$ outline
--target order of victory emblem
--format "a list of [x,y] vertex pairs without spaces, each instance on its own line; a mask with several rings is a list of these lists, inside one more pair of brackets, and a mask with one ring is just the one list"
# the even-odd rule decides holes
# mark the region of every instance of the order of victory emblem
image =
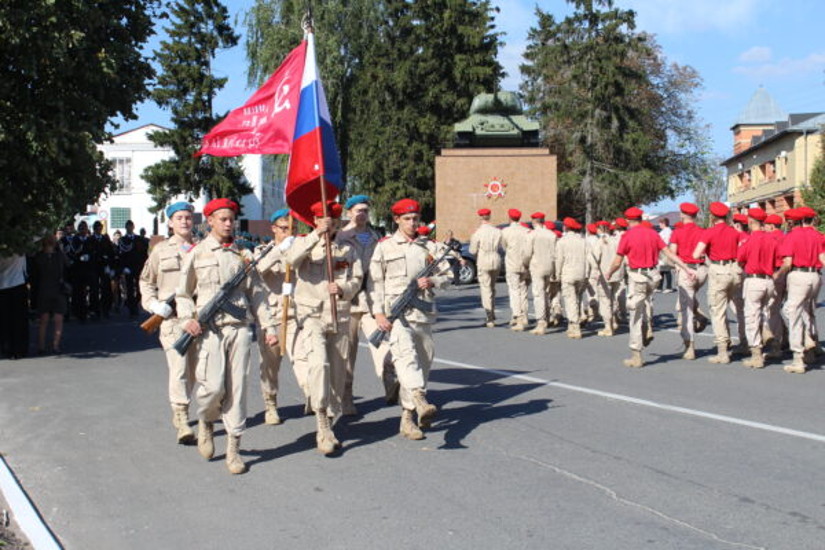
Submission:
[[494,177],[487,183],[483,184],[487,190],[485,196],[488,198],[496,199],[505,197],[505,187],[508,185],[496,177]]

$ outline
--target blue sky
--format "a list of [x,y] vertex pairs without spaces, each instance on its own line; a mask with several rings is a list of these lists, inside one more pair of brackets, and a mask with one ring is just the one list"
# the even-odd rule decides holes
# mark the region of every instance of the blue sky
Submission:
[[[825,16],[825,1],[814,0],[616,0],[616,6],[632,9],[637,12],[637,29],[653,33],[670,61],[691,66],[698,70],[704,81],[704,87],[697,96],[698,111],[703,120],[711,125],[715,153],[721,157],[731,156],[732,148],[731,125],[757,88],[763,85],[787,113],[825,111],[825,41],[818,39]],[[519,65],[529,29],[535,22],[534,10],[536,5],[562,19],[571,9],[564,0],[493,0],[500,10],[496,20],[498,30],[503,31],[505,44],[500,53],[500,61],[509,75],[502,84],[504,89],[517,89],[520,81]],[[241,105],[253,91],[246,88],[244,39],[237,47],[220,53],[213,66],[216,73],[230,79],[215,101],[216,111],[222,112]],[[150,123],[168,124],[168,115],[150,103],[138,108],[139,120],[122,124],[121,131]],[[244,33],[243,16],[253,0],[226,0],[230,14],[238,18],[237,32]],[[674,202],[666,201],[650,210],[670,209]]]

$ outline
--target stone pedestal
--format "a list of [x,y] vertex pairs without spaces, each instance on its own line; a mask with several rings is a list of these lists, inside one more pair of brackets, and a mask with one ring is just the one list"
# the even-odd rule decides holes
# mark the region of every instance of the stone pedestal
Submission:
[[508,223],[507,211],[511,208],[519,209],[523,215],[522,221],[529,221],[530,214],[536,211],[544,212],[547,220],[555,220],[557,213],[557,184],[556,157],[545,148],[459,148],[444,149],[435,161],[435,177],[437,238],[442,239],[447,230],[452,230],[456,239],[463,242],[468,240],[478,224],[477,210],[486,207],[492,211],[492,224]]

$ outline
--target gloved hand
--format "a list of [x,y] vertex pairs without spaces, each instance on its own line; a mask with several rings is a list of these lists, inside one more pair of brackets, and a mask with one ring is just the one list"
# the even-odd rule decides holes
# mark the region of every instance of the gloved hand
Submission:
[[130,269],[130,268],[127,267],[123,269],[123,274],[126,275],[130,275],[132,273]]
[[84,254],[80,256],[79,259],[82,262],[87,262],[90,260],[90,256],[88,254]]
[[277,247],[279,251],[284,252],[290,248],[296,238],[293,236],[287,236]]
[[150,307],[150,311],[155,314],[167,319],[172,315],[173,311],[171,306],[165,302],[158,301],[154,301]]

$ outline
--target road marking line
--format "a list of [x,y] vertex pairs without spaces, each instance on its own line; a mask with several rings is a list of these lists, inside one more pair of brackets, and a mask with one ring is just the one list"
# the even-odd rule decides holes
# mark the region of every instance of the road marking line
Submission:
[[615,393],[568,384],[548,381],[541,378],[473,365],[456,361],[435,357],[434,361],[447,365],[473,370],[486,372],[502,376],[540,384],[545,386],[556,387],[571,391],[648,407],[717,421],[810,440],[825,443],[825,435],[802,431],[764,423],[672,405]]
[[54,535],[50,530],[27,496],[2,455],[0,455],[0,488],[11,509],[13,516],[20,528],[26,536],[34,549],[39,550],[61,550],[62,546],[57,541]]

